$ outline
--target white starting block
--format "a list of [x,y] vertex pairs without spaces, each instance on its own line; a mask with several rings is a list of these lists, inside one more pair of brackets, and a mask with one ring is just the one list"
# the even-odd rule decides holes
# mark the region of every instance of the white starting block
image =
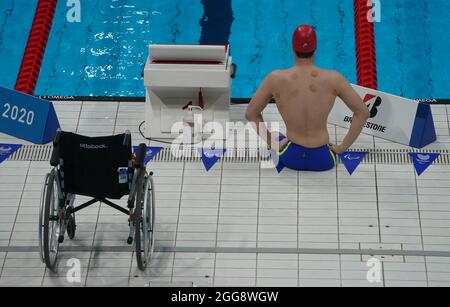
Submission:
[[[353,85],[358,94],[363,98],[371,113],[371,117],[364,128],[363,133],[405,145],[417,148],[422,148],[436,141],[436,132],[430,105],[407,99],[397,96],[359,86]],[[339,97],[337,99],[335,105],[329,117],[329,123],[346,128],[350,127],[352,117],[352,113]]]
[[[232,59],[230,55],[228,46],[188,45],[149,45],[149,54],[144,73],[144,80],[146,88],[146,124],[145,135],[150,138],[165,139],[171,139],[179,137],[180,133],[171,131],[174,124],[182,122],[187,110],[182,110],[190,101],[195,106],[199,105],[199,93],[202,93],[204,108],[202,112],[203,120],[203,125],[213,121],[222,124],[224,128],[229,120],[231,76],[232,72]],[[209,134],[204,134],[202,138],[208,138]]]

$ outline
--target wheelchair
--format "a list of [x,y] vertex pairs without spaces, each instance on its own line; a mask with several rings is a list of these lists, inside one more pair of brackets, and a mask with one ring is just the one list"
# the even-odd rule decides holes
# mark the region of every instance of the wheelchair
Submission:
[[[155,201],[153,173],[147,173],[144,161],[147,147],[141,143],[135,157],[132,152],[131,134],[128,130],[125,134],[107,137],[97,137],[93,138],[62,131],[58,131],[53,142],[53,150],[50,163],[53,168],[51,172],[46,175],[43,190],[39,218],[39,243],[41,259],[50,270],[56,271],[57,258],[60,246],[64,241],[66,232],[69,239],[73,240],[76,233],[76,213],[81,210],[100,202],[117,210],[127,215],[130,230],[127,242],[130,246],[134,243],[137,265],[140,270],[145,270],[153,253],[155,237]],[[85,196],[93,199],[76,207],[74,205],[76,195]],[[113,203],[109,199],[118,200],[128,195],[127,209]]]

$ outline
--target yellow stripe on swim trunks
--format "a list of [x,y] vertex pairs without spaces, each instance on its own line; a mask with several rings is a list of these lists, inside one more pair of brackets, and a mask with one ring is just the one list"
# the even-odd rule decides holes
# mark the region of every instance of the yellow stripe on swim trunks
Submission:
[[288,149],[292,143],[293,142],[289,142],[284,149],[280,152],[278,152],[278,156],[280,156],[284,154]]
[[331,155],[333,159],[335,167],[337,166],[337,160],[335,155],[333,151],[329,148],[328,148]]

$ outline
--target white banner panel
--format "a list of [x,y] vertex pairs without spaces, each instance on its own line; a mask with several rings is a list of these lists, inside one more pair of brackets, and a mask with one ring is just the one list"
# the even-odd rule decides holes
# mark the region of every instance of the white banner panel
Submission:
[[[352,85],[357,92],[361,96],[368,107],[371,115],[363,131],[363,133],[388,140],[410,146],[412,134],[416,119],[417,112],[419,104],[417,101],[407,99],[397,96],[374,90],[355,85]],[[337,98],[335,105],[329,117],[329,123],[346,128],[350,127],[353,114],[340,98]]]

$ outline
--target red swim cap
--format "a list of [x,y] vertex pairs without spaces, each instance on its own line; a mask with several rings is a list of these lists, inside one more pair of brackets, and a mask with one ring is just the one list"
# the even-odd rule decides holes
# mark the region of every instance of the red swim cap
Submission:
[[311,26],[305,25],[300,25],[295,31],[293,35],[293,48],[295,52],[306,53],[311,53],[316,51],[317,47],[317,38],[316,31]]

